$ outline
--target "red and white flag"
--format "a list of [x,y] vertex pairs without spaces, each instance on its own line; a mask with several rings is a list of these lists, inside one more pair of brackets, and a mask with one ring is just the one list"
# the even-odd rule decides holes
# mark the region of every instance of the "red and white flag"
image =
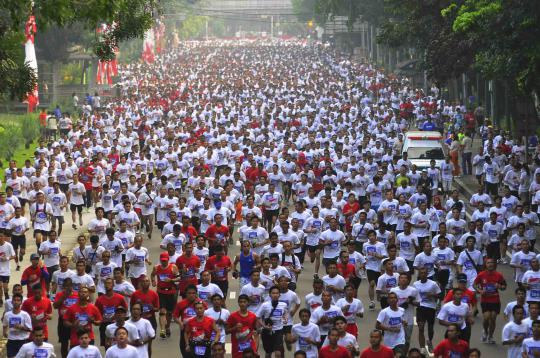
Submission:
[[151,28],[146,31],[146,32],[144,36],[142,59],[147,63],[153,63],[155,58],[155,54],[154,50],[155,46],[155,41],[154,30],[155,29]]
[[[34,41],[37,30],[36,23],[34,15],[30,15],[25,25],[25,35],[26,39],[25,44],[25,62],[35,73],[37,78],[38,70]],[[33,91],[28,93],[24,102],[28,104],[28,112],[34,112],[34,111],[39,103],[38,88],[37,84],[36,84]]]
[[[110,61],[105,61],[99,60],[98,65],[96,77],[96,84],[105,84],[112,85],[113,81],[112,82],[112,77],[118,75],[117,60],[116,58]],[[105,33],[111,30],[111,27],[106,24],[103,24],[95,30],[98,33]],[[117,47],[113,51],[118,52]],[[113,23],[112,28],[116,25]]]

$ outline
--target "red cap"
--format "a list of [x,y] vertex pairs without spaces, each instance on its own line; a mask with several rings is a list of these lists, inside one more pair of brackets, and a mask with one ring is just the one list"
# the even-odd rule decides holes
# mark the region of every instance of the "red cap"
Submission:
[[170,258],[168,253],[166,252],[162,252],[160,255],[160,261],[168,261],[169,259]]

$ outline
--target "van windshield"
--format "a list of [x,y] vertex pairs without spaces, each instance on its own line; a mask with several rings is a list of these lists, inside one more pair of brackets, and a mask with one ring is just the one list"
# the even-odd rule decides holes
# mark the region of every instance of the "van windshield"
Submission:
[[409,147],[407,150],[409,160],[410,159],[426,159],[443,160],[445,157],[443,151],[441,147]]

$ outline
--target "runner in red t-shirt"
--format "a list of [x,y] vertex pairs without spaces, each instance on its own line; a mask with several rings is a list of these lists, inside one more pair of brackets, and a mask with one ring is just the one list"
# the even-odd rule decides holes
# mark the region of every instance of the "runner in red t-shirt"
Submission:
[[182,296],[185,290],[188,285],[197,285],[198,279],[196,275],[199,271],[201,264],[199,257],[193,254],[193,242],[186,242],[184,245],[183,254],[177,258],[176,263],[180,276],[179,287],[179,291]]
[[211,348],[211,344],[219,342],[220,333],[220,329],[218,328],[214,319],[205,315],[206,305],[201,301],[196,301],[194,305],[196,313],[196,316],[188,320],[184,328],[184,338],[186,346],[186,350],[195,354],[195,356],[199,356],[210,357],[209,353]]
[[97,307],[89,302],[89,291],[87,287],[81,287],[79,291],[79,303],[69,307],[64,317],[66,326],[71,327],[70,344],[72,347],[79,344],[79,340],[77,334],[77,330],[80,328],[87,328],[92,344],[95,337],[93,332],[92,325],[100,325],[102,318],[101,314]]
[[488,332],[483,331],[482,340],[484,343],[486,340],[490,343],[496,343],[493,339],[496,323],[496,318],[501,309],[501,304],[499,290],[505,290],[507,285],[503,275],[496,271],[497,264],[495,259],[491,258],[487,258],[485,263],[486,269],[478,274],[474,281],[474,287],[481,297],[480,301],[481,305],[484,323],[483,325],[488,327]]
[[151,274],[152,286],[157,288],[157,292],[159,297],[160,325],[160,337],[165,338],[170,336],[170,326],[172,318],[172,311],[173,311],[177,301],[177,291],[176,283],[179,278],[179,272],[177,267],[174,263],[169,263],[170,255],[166,252],[162,252],[160,255],[160,264],[155,265]]
[[257,335],[257,316],[252,312],[248,311],[248,308],[250,300],[247,295],[240,295],[238,298],[238,302],[239,310],[230,315],[227,321],[228,330],[231,334],[232,348],[232,358],[241,358],[243,355],[243,351],[248,348],[252,348],[256,353],[257,349],[256,345]]
[[177,303],[173,312],[173,318],[180,328],[180,347],[181,353],[183,357],[187,355],[184,336],[184,329],[187,322],[192,318],[196,316],[195,303],[198,299],[197,294],[197,287],[194,285],[190,285],[186,287],[184,294],[185,294],[185,299],[183,299]]
[[[472,291],[473,290],[468,289],[467,284],[468,280],[466,274],[462,273],[457,275],[457,287],[461,289],[463,293],[462,296],[461,302],[468,304],[470,308],[477,312],[477,305],[476,292]],[[449,290],[444,298],[443,302],[446,303],[453,301],[453,290]]]
[[360,354],[360,358],[394,358],[394,354],[392,349],[388,347],[381,344],[382,340],[382,334],[380,330],[375,330],[370,333],[369,342],[370,340],[370,347],[365,348]]
[[137,303],[141,304],[142,308],[142,317],[150,321],[150,322],[155,330],[157,327],[157,323],[155,315],[160,305],[159,296],[154,290],[150,289],[150,279],[146,277],[140,280],[140,289],[136,290],[132,295],[130,301],[130,305]]
[[113,278],[107,278],[104,282],[105,294],[99,296],[96,301],[95,305],[100,312],[103,318],[99,328],[100,336],[100,345],[106,348],[106,338],[105,333],[107,325],[108,325],[114,322],[114,317],[117,307],[122,306],[127,310],[127,304],[125,298],[121,295],[113,291],[114,283]]
[[61,345],[61,357],[67,357],[68,353],[71,330],[64,324],[64,317],[69,307],[73,306],[79,302],[79,297],[78,292],[73,290],[72,286],[73,286],[71,277],[66,277],[62,284],[63,290],[56,293],[53,305],[54,308],[58,309],[58,338]]
[[231,261],[229,257],[224,254],[224,248],[221,246],[217,246],[215,249],[215,255],[208,258],[205,265],[205,270],[210,271],[212,275],[212,283],[213,283],[220,287],[225,297],[227,296],[228,288],[228,272],[232,270],[233,266]]
[[229,232],[229,228],[222,224],[223,216],[220,214],[215,214],[214,219],[215,223],[209,226],[205,234],[209,244],[209,249],[212,255],[215,247],[220,245],[226,247],[228,242]]
[[194,226],[191,225],[191,220],[189,216],[183,216],[182,219],[181,234],[185,235],[186,241],[187,242],[193,242],[197,236],[199,234],[198,233]]
[[348,349],[337,344],[339,338],[339,334],[336,328],[330,329],[327,337],[330,345],[322,347],[319,351],[319,358],[352,358],[350,353]]
[[[42,327],[44,331],[44,339],[48,339],[48,330],[47,321],[52,318],[52,306],[51,302],[47,297],[43,297],[42,289],[40,285],[35,285],[32,290],[32,297],[30,297],[23,302],[21,309],[29,314],[32,319],[32,327]],[[29,338],[32,339],[32,336]]]
[[459,339],[459,335],[460,327],[456,324],[450,324],[447,328],[447,339],[442,340],[435,348],[433,353],[435,358],[464,358],[468,357],[469,346],[467,342],[463,340]]
[[34,253],[30,257],[31,262],[31,266],[27,267],[23,272],[21,278],[21,285],[27,285],[27,295],[30,296],[31,295],[33,286],[37,284],[40,284],[42,288],[42,294],[46,294],[46,282],[49,278],[49,274],[45,266],[41,263],[39,259],[39,255]]

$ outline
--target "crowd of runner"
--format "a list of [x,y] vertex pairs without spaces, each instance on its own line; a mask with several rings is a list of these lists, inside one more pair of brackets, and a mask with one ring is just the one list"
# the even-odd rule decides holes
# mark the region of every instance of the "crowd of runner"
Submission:
[[[540,263],[534,250],[540,198],[540,152],[527,155],[525,148],[482,122],[481,113],[467,117],[465,107],[444,104],[435,88],[427,94],[410,86],[407,79],[392,76],[369,65],[353,62],[326,45],[291,42],[191,42],[158,56],[153,64],[132,63],[120,69],[119,96],[109,101],[88,94],[78,116],[57,113],[59,134],[39,143],[34,156],[23,163],[10,162],[5,172],[5,192],[0,194],[0,305],[4,305],[3,328],[8,358],[101,357],[100,344],[109,358],[151,357],[153,340],[179,340],[182,357],[222,357],[230,340],[232,357],[284,357],[285,352],[295,357],[422,357],[432,353],[436,358],[480,357],[480,350],[468,346],[472,333],[488,344],[502,343],[509,357],[540,357]],[[443,165],[417,169],[401,151],[405,131],[418,126],[426,130],[441,126],[448,137],[449,156]],[[456,151],[465,154],[475,133],[481,133],[484,146],[473,156],[463,156],[463,174],[476,175],[480,188],[468,201],[452,188],[452,178],[461,174]],[[303,298],[296,294],[299,278],[313,269],[312,292]],[[82,232],[74,249],[62,243],[64,224]],[[152,262],[147,240],[160,240],[159,262]],[[238,311],[230,312],[229,283],[238,288]],[[515,302],[501,302],[499,291],[515,287]],[[375,323],[360,321],[365,309],[379,311]],[[516,274],[508,278],[497,270],[497,264],[510,264]],[[47,341],[50,329],[57,329],[60,351]],[[23,270],[20,284],[9,281],[11,270]],[[369,335],[370,347],[358,347],[358,334]],[[502,310],[508,322],[504,327],[496,327],[496,319]],[[434,325],[445,326],[445,337],[434,337]],[[27,252],[28,240],[35,240],[38,252]],[[171,324],[180,326],[180,337],[171,337]],[[482,315],[482,326],[472,329],[475,315]],[[95,219],[83,221],[83,212],[95,213]],[[359,300],[359,291],[368,292],[369,302]],[[47,323],[53,316],[58,316],[58,328]],[[418,330],[418,342],[411,340],[413,329]],[[240,254],[233,254],[239,240]]]

